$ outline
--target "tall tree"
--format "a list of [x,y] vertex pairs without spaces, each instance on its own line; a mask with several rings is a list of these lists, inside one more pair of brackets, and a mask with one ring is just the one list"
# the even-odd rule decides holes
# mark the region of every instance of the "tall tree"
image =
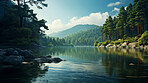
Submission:
[[109,40],[111,41],[112,32],[113,28],[113,21],[111,16],[110,15],[107,21],[107,25],[109,36]]
[[123,6],[120,8],[119,15],[118,13],[119,20],[121,24],[121,29],[120,27],[122,36],[123,40],[124,38],[124,27],[126,23],[126,16],[127,18],[125,8]]

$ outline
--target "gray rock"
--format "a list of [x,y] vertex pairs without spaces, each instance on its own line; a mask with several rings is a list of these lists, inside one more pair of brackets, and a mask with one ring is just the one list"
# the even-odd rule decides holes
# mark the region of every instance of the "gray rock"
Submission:
[[144,46],[142,45],[138,47],[141,49],[144,49]]
[[0,56],[6,56],[6,51],[4,50],[0,50]]
[[52,61],[52,59],[48,58],[36,58],[32,61],[39,63],[51,63]]
[[104,48],[106,46],[101,45],[100,48]]
[[22,56],[18,56],[10,55],[11,56],[7,56],[4,60],[3,63],[9,65],[21,65],[23,61],[24,61]]
[[121,44],[120,48],[126,48],[128,46],[126,42],[123,42],[125,43]]
[[20,50],[20,55],[24,57],[26,59],[34,59],[36,57],[34,57],[32,52],[27,50],[22,50],[21,52]]
[[145,45],[144,48],[146,51],[148,49],[148,45]]
[[134,43],[130,43],[127,45],[131,48],[135,48],[138,47],[138,42],[132,42]]
[[115,45],[113,45],[112,48],[119,48]]
[[9,49],[6,49],[7,56],[12,55],[18,56],[19,54],[20,53],[16,50],[12,48],[7,48]]
[[59,58],[52,58],[52,60],[54,63],[58,63],[64,60],[61,59]]

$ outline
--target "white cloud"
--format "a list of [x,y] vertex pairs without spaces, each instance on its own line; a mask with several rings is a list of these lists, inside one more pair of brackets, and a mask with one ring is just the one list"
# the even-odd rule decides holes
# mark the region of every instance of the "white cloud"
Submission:
[[116,6],[122,3],[120,2],[119,1],[114,3],[110,3],[106,6],[109,7]]
[[120,9],[115,7],[112,11],[112,12],[117,11],[121,10]]
[[127,6],[125,6],[125,11],[127,8]]
[[63,23],[62,22],[60,19],[55,20],[50,24],[48,24],[49,30],[44,32],[47,34],[51,34],[52,33],[61,31],[72,27],[76,25],[83,24],[90,24],[99,25],[103,25],[104,21],[105,23],[106,18],[108,18],[109,14],[108,12],[103,13],[97,12],[99,13],[92,13],[88,16],[80,17],[81,18],[76,17],[72,17],[69,21],[69,22],[65,24]]

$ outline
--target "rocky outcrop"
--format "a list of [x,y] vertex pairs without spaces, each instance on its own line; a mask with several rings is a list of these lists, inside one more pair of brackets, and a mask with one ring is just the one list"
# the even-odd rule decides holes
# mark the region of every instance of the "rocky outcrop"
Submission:
[[0,64],[11,65],[17,65],[28,64],[32,63],[30,64],[37,63],[50,63],[55,62],[53,63],[58,63],[64,60],[61,59],[59,58],[53,58],[50,56],[45,56],[35,57],[32,52],[33,51],[26,50],[22,50],[18,48],[14,49],[15,48],[10,48],[6,49],[0,49]]
[[113,46],[110,44],[109,44],[105,46],[102,45],[98,47],[100,47],[100,48],[104,47],[105,48],[118,48],[123,49],[121,48],[125,49],[129,49],[132,48],[137,49],[141,49],[148,50],[148,45],[143,46],[143,45],[140,46],[139,47],[138,42],[134,42],[130,43],[124,42],[124,43],[116,45],[113,45]]

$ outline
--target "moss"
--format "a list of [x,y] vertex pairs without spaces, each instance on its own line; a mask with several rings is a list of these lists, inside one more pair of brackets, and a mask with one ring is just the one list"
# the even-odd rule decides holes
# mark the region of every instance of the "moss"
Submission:
[[104,46],[105,46],[110,43],[110,40],[107,40],[101,44]]
[[102,44],[102,42],[100,42],[96,45],[99,46],[103,45]]
[[117,45],[122,44],[124,42],[123,39],[119,39],[115,41],[114,44]]
[[148,45],[148,31],[145,31],[139,39],[138,42],[139,45]]

